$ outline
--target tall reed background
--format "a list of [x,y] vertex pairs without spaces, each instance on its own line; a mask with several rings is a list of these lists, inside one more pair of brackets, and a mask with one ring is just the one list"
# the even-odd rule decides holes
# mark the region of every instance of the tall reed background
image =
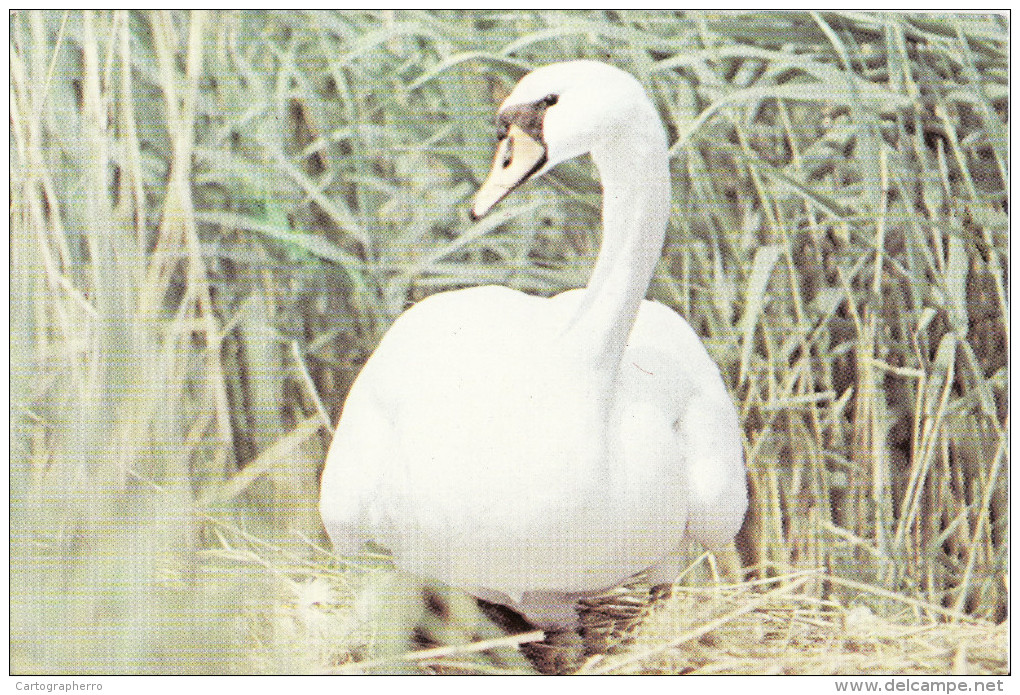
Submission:
[[[770,12],[36,12],[10,14],[11,670],[37,673],[322,671],[373,655],[399,631],[356,601],[364,576],[379,572],[380,559],[334,559],[315,511],[321,464],[347,389],[387,326],[410,303],[443,289],[496,282],[543,295],[584,284],[598,245],[598,184],[587,161],[561,167],[546,184],[530,184],[483,222],[470,223],[466,203],[489,165],[495,107],[524,71],[576,56],[608,61],[636,74],[656,100],[673,144],[674,206],[666,249],[649,295],[678,310],[703,336],[740,407],[752,495],[751,513],[735,544],[710,563],[717,599],[725,598],[715,643],[716,657],[685,666],[675,632],[642,643],[654,662],[631,655],[617,670],[692,671],[729,654],[730,671],[793,670],[1007,670],[1003,632],[1008,600],[1008,20],[1001,16]],[[945,637],[930,662],[910,654],[895,626],[920,626]],[[784,636],[786,648],[755,661],[735,657],[754,636]],[[864,620],[887,631],[848,648],[848,630]],[[671,605],[676,621],[706,605],[679,590]],[[855,655],[840,661],[795,662],[818,649]],[[838,625],[843,636],[820,642],[812,626]],[[770,604],[760,587],[786,592]]]

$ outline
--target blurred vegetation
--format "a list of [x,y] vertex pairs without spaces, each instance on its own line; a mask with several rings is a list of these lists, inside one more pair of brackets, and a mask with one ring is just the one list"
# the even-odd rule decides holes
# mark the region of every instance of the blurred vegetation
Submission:
[[10,14],[11,670],[17,672],[288,672],[326,669],[372,652],[369,645],[397,639],[353,601],[359,577],[378,563],[332,558],[316,512],[319,470],[347,388],[389,324],[409,303],[443,289],[493,282],[544,295],[584,284],[599,242],[598,184],[587,161],[562,166],[546,183],[530,184],[480,224],[468,221],[467,202],[492,156],[494,108],[522,74],[536,65],[577,57],[606,60],[636,74],[657,101],[673,145],[674,210],[665,254],[650,293],[689,319],[723,370],[741,410],[754,500],[736,547],[749,580],[820,567],[799,595],[915,620],[1000,622],[1008,616],[1008,22],[999,16],[765,12],[38,12]]

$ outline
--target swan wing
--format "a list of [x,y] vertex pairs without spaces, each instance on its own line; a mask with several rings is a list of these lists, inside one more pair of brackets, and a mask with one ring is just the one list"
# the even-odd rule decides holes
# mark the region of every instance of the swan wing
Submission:
[[[669,466],[676,468],[681,476],[687,517],[686,533],[690,537],[710,547],[730,541],[741,526],[747,506],[746,474],[738,415],[717,366],[689,324],[675,312],[661,304],[647,300],[642,302],[621,368],[621,398],[632,404],[654,398],[661,417],[669,423],[671,441]],[[639,450],[640,443],[631,442],[624,445]],[[638,450],[632,456],[636,461],[643,454]]]

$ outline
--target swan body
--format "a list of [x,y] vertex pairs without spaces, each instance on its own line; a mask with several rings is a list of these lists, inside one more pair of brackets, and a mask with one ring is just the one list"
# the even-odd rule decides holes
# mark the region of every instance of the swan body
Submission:
[[567,159],[590,152],[603,181],[603,244],[588,286],[544,299],[494,285],[441,293],[421,301],[398,318],[362,370],[348,396],[326,461],[319,510],[336,551],[353,555],[369,539],[391,549],[396,567],[514,608],[539,627],[567,628],[576,625],[576,598],[612,587],[646,569],[656,581],[670,582],[677,576],[676,553],[687,538],[713,546],[730,540],[740,527],[748,503],[738,416],[716,366],[689,325],[669,308],[643,299],[662,248],[671,200],[665,133],[654,107],[637,81],[627,73],[599,62],[577,61],[542,67],[524,77],[499,109],[500,139],[491,174],[474,199],[473,216],[483,215],[518,185]]

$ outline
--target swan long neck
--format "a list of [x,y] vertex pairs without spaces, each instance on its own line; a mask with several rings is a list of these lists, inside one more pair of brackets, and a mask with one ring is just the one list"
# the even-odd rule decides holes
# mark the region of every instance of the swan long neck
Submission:
[[649,104],[628,122],[628,127],[611,133],[590,152],[600,174],[603,192],[602,218],[603,222],[602,245],[582,303],[570,329],[584,346],[594,369],[615,374],[619,366],[640,304],[646,293],[662,250],[670,212],[671,190],[666,137],[654,108]]

